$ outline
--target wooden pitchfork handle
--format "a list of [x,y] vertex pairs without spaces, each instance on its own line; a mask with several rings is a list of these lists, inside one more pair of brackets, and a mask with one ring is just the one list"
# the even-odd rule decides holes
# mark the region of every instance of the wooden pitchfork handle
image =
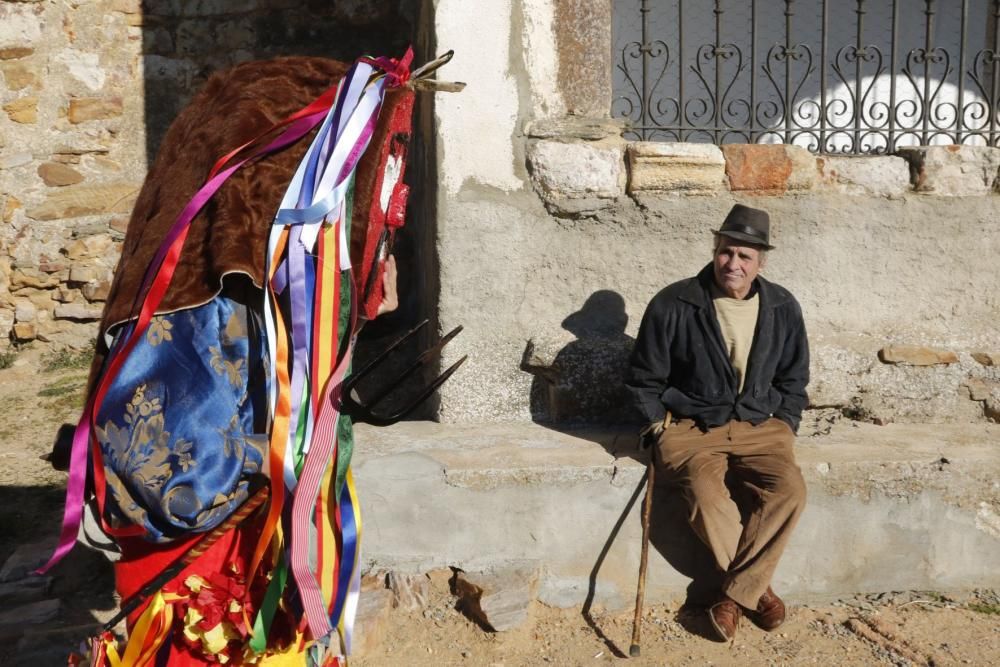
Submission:
[[[646,575],[648,562],[649,534],[650,520],[655,474],[655,452],[651,446],[646,474],[646,489],[643,506],[641,555],[637,586],[633,628],[629,656],[635,658],[641,656],[640,640],[642,611],[644,599]],[[668,428],[673,418],[669,411],[665,416],[663,422],[664,429]]]

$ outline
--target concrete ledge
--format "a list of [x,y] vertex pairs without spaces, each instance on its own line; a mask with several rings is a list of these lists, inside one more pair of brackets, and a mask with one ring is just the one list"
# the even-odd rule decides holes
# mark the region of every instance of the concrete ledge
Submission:
[[[484,569],[512,562],[538,562],[545,599],[564,605],[581,604],[590,592],[596,601],[614,609],[629,606],[638,565],[641,528],[637,501],[610,545],[609,539],[644,474],[644,465],[631,457],[634,438],[630,433],[599,431],[560,433],[535,424],[446,425],[413,421],[386,429],[358,426],[355,471],[364,514],[363,556],[368,566],[416,572],[452,565],[468,569]],[[954,589],[1000,586],[1000,448],[1000,425],[872,425],[841,421],[825,436],[799,438],[798,457],[810,491],[809,505],[776,576],[776,587],[794,600],[821,600],[859,592],[920,589]],[[661,601],[683,598],[692,574],[703,578],[706,572],[700,546],[687,527],[679,497],[661,490],[654,504],[654,548],[646,597]]]

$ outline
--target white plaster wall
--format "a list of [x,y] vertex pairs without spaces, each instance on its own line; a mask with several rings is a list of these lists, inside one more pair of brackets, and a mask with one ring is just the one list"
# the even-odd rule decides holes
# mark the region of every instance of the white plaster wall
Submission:
[[565,114],[565,104],[560,93],[557,80],[558,72],[558,58],[554,25],[555,10],[553,0],[521,0],[521,11],[523,18],[523,35],[524,59],[531,91],[531,115],[535,118],[555,117]]
[[453,49],[456,55],[446,70],[448,79],[468,83],[461,94],[438,95],[435,107],[439,145],[441,196],[455,196],[467,181],[508,191],[519,190],[524,182],[516,173],[512,136],[516,129],[519,105],[518,88],[510,70],[511,18],[511,0],[491,0],[473,6],[461,0],[439,0],[436,4],[436,33],[439,50]]

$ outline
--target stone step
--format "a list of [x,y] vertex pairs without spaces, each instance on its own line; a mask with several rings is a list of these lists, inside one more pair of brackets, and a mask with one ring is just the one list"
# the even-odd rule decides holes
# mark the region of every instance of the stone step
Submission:
[[[408,421],[386,429],[358,425],[354,467],[364,514],[364,556],[370,568],[418,573],[452,565],[467,571],[486,571],[515,561],[540,561],[539,595],[548,604],[571,607],[588,601],[616,609],[632,604],[640,549],[640,486],[645,470],[645,454],[636,453],[634,433],[609,430],[558,431],[535,424],[446,424]],[[861,592],[896,590],[953,590],[1000,586],[1000,450],[1000,424],[890,424],[883,426],[841,420],[829,425],[829,433],[798,439],[797,456],[809,489],[809,503],[776,575],[775,588],[795,600],[819,602]],[[650,569],[646,595],[649,601],[675,601],[688,593],[692,575],[710,574],[703,548],[687,527],[683,503],[670,489],[657,487],[652,518]]]

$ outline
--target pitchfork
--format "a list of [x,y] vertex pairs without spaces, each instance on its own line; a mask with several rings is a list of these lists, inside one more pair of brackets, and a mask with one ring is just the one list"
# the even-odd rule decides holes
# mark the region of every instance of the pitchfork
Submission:
[[411,413],[453,374],[466,359],[467,354],[450,366],[422,390],[414,400],[394,413],[386,415],[375,413],[375,406],[382,401],[401,384],[418,370],[437,359],[443,347],[462,331],[463,326],[459,325],[445,335],[436,343],[421,353],[414,362],[395,379],[388,382],[366,402],[362,402],[355,391],[357,385],[404,343],[411,338],[429,322],[425,319],[391,345],[360,370],[352,374],[344,384],[341,402],[341,410],[350,415],[353,421],[367,423],[377,426],[389,426],[403,419]]

